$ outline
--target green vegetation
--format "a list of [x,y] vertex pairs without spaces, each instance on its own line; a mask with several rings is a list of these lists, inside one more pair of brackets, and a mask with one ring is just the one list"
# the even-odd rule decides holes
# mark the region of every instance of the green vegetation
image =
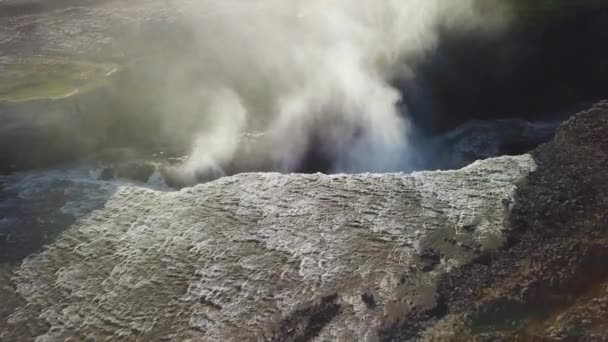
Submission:
[[18,102],[41,98],[61,98],[77,93],[90,91],[106,85],[108,81],[108,76],[118,69],[115,64],[95,64],[95,63],[48,59],[39,57],[20,60],[0,62],[0,101]]

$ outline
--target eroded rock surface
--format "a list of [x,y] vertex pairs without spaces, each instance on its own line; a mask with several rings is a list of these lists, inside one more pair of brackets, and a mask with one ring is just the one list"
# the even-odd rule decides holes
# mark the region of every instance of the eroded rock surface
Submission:
[[479,162],[459,171],[353,176],[243,174],[176,192],[162,192],[140,188],[122,187],[107,200],[104,207],[79,220],[43,251],[26,259],[16,272],[13,281],[23,302],[6,320],[2,339],[50,341],[67,339],[188,340],[226,341],[266,339],[284,341],[309,339],[350,341],[360,339],[377,340],[379,331],[398,322],[412,312],[433,315],[438,303],[436,287],[441,276],[502,245],[505,239],[507,217],[517,187],[536,166],[530,155],[505,157]]
[[[554,141],[539,147],[532,154],[539,168],[528,178],[527,185],[517,190],[515,205],[509,220],[511,229],[509,247],[457,270],[442,280],[439,291],[449,309],[441,319],[418,330],[419,336],[431,340],[473,340],[484,341],[507,340],[535,341],[543,340],[580,341],[605,341],[608,337],[608,270],[604,265],[608,254],[608,172],[608,102],[604,101],[574,116],[561,126]],[[403,325],[388,330],[386,334],[396,341],[410,335],[415,327]]]

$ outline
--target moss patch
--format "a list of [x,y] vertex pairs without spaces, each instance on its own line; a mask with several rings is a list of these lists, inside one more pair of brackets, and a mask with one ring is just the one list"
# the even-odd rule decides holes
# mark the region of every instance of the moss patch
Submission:
[[77,93],[86,92],[107,85],[110,75],[118,69],[117,65],[111,64],[104,64],[76,61],[49,59],[41,57],[36,57],[20,60],[0,61],[0,101],[18,102],[42,98],[63,98]]

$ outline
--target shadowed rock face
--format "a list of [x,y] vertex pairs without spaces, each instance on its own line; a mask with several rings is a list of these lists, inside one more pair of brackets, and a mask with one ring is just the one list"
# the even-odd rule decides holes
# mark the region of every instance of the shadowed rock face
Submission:
[[[532,120],[546,118],[564,118],[608,96],[603,82],[608,76],[608,47],[605,43],[608,39],[608,3],[604,1],[498,1],[520,3],[520,7],[528,7],[503,35],[487,37],[474,32],[464,34],[444,29],[436,50],[417,67],[416,82],[403,84],[406,102],[417,125],[429,131],[446,131],[472,118],[481,119],[516,117]],[[536,6],[556,7],[556,11],[532,10]],[[479,1],[486,4],[492,1]]]
[[[479,162],[459,171],[352,176],[245,174],[170,193],[130,187],[119,188],[101,208],[73,225],[43,251],[25,260],[13,279],[18,293],[25,303],[8,317],[2,339],[26,339],[36,337],[51,340],[97,338],[158,340],[162,338],[226,341],[258,338],[282,341],[314,338],[349,341],[365,337],[374,338],[379,330],[396,322],[408,312],[431,313],[438,300],[435,289],[440,276],[503,244],[507,217],[516,188],[536,166],[529,155],[517,157],[505,157]],[[50,326],[48,330],[27,330],[31,326]]]
[[[414,333],[432,340],[511,340],[534,341],[538,340],[603,341],[608,334],[608,270],[605,266],[608,249],[606,234],[608,227],[608,134],[608,102],[604,101],[574,116],[562,125],[553,141],[538,148],[532,154],[537,164],[537,170],[528,177],[526,186],[518,188],[515,198],[515,205],[509,219],[510,232],[508,247],[489,257],[480,259],[444,277],[439,285],[441,297],[445,298],[449,313],[433,324],[428,324]],[[386,336],[398,341],[416,330],[416,325],[403,324],[387,330]]]

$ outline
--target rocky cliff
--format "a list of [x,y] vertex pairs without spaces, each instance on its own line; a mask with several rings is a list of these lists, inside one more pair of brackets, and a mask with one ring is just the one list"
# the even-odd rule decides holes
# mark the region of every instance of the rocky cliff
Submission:
[[[536,149],[532,154],[538,169],[528,177],[527,185],[519,189],[515,197],[515,205],[508,222],[512,230],[507,247],[495,254],[481,259],[444,278],[440,291],[448,303],[449,313],[429,328],[423,336],[449,340],[475,339],[482,340],[508,339],[513,340],[557,340],[604,341],[608,335],[607,313],[608,309],[608,274],[603,264],[608,252],[606,233],[608,226],[607,168],[608,164],[608,102],[604,101],[576,115],[562,125],[553,141]],[[404,330],[391,330],[399,337]]]

